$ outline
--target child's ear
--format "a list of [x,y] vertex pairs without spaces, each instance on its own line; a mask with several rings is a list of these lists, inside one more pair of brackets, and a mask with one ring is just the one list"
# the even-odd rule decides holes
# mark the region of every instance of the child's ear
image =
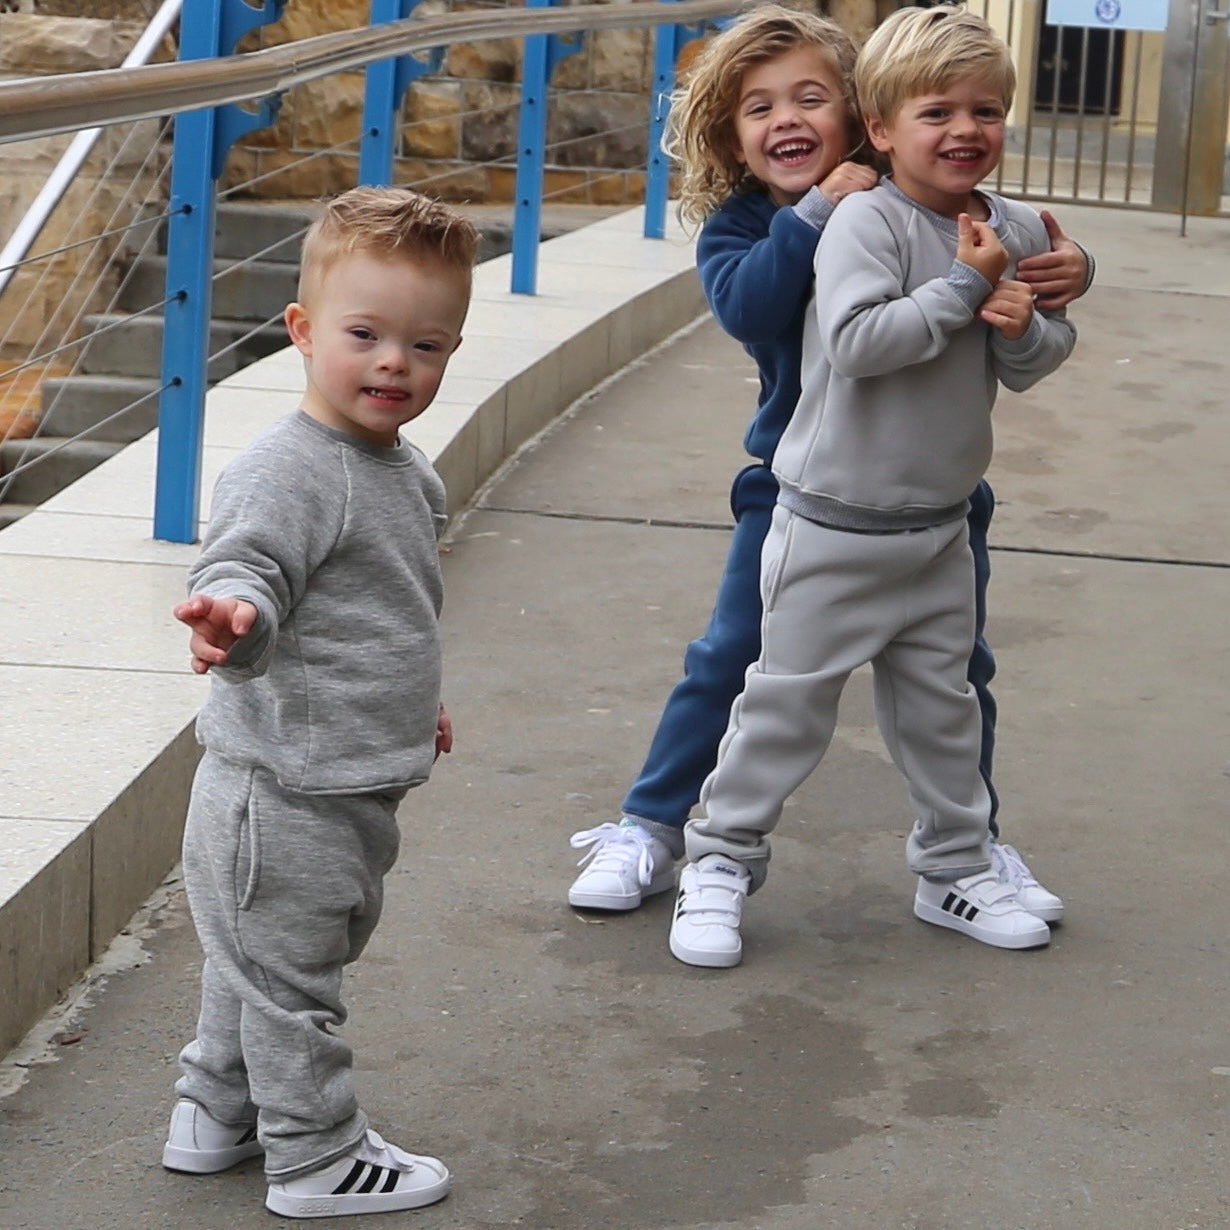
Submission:
[[306,357],[311,354],[311,325],[307,311],[300,302],[291,302],[284,311],[284,323],[292,344]]
[[869,115],[864,115],[864,124],[870,141],[874,148],[881,153],[889,153],[891,149],[891,141],[884,122],[880,117]]

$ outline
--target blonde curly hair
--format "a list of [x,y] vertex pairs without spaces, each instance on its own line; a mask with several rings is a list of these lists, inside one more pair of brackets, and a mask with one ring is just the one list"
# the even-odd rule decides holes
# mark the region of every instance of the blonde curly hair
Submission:
[[679,218],[699,225],[731,194],[762,190],[766,187],[738,160],[735,118],[744,76],[749,69],[777,59],[801,47],[817,46],[830,56],[841,81],[853,152],[863,144],[863,132],[853,89],[853,72],[858,46],[844,29],[829,19],[768,2],[741,16],[703,47],[681,88],[672,93],[663,150],[680,165]]

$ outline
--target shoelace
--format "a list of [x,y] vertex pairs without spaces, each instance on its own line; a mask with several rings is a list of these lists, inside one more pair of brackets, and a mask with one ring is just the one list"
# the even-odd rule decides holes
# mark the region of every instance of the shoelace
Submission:
[[1001,881],[1010,884],[1017,892],[1023,888],[1035,886],[1038,882],[1017,850],[1011,845],[995,842],[991,849],[992,867]]
[[639,826],[622,826],[608,821],[600,826],[573,834],[570,840],[571,847],[578,849],[590,847],[578,863],[578,867],[592,866],[596,870],[623,870],[630,858],[635,858],[638,880],[642,887],[648,887],[652,881],[653,863],[649,848],[652,836]]

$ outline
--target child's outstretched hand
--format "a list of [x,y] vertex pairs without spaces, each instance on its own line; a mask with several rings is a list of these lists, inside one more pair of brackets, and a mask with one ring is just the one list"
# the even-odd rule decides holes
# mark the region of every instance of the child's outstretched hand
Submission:
[[846,196],[858,191],[868,190],[876,185],[880,177],[873,168],[848,161],[839,164],[819,185],[819,190],[831,204],[836,205]]
[[1075,242],[1066,236],[1055,217],[1048,210],[1041,210],[1040,215],[1051,241],[1051,250],[1022,259],[1016,268],[1019,280],[1029,285],[1036,298],[1036,306],[1048,310],[1056,310],[1063,307],[1085,292],[1088,272],[1088,261],[1085,253]]
[[196,595],[173,608],[173,616],[193,629],[190,644],[192,671],[204,675],[212,666],[226,664],[229,651],[236,641],[250,632],[256,621],[257,609],[252,603],[237,598],[214,598],[207,595]]
[[1008,254],[992,228],[985,222],[973,220],[966,212],[958,215],[957,226],[958,230],[957,259],[977,270],[992,286],[996,285],[1010,262]]
[[453,730],[451,720],[445,709],[442,702],[439,707],[435,743],[435,760],[442,754],[447,754],[451,752],[453,744]]
[[1030,287],[1024,282],[1013,280],[1000,280],[979,309],[979,315],[982,320],[1000,331],[1003,336],[1010,340],[1017,340],[1025,335],[1034,311],[1033,295]]

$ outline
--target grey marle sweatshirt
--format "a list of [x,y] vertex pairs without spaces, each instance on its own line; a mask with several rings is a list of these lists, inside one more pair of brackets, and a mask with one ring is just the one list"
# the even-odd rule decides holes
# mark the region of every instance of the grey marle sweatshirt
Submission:
[[433,763],[441,678],[438,624],[443,591],[437,541],[446,519],[443,483],[422,452],[405,441],[386,449],[324,426],[300,411],[280,420],[226,467],[218,480],[202,550],[189,575],[189,592],[246,599],[258,608],[258,623],[232,649],[227,667],[212,669],[213,683],[198,720],[197,737],[206,747],[233,762],[268,767],[285,788],[308,793],[354,793],[401,789],[425,781]]
[[[781,485],[780,502],[797,513],[835,528],[869,531],[909,530],[964,516],[967,498],[984,474],[992,455],[991,413],[999,384],[1023,391],[1059,366],[1072,350],[1076,331],[1063,312],[1036,312],[1024,337],[1012,342],[975,316],[992,286],[974,268],[956,260],[957,223],[920,206],[886,180],[870,191],[851,194],[832,212],[815,256],[815,293],[804,327],[801,398],[776,452],[773,467]],[[1018,259],[1049,249],[1049,239],[1039,215],[1029,207],[983,191],[992,213],[990,222],[1013,261],[1004,276],[1011,279]]]

